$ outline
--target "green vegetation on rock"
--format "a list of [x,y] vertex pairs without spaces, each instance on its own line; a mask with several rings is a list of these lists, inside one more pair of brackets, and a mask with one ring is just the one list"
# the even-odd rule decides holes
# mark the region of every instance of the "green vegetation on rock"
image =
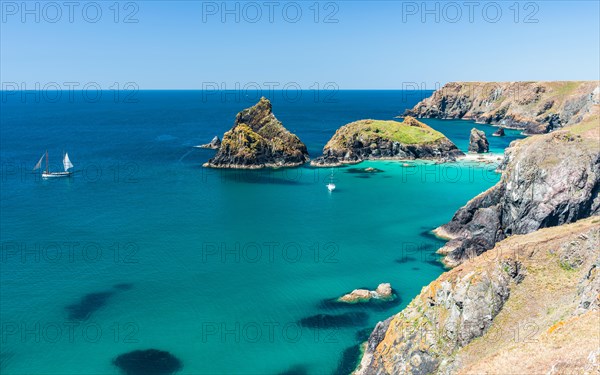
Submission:
[[383,159],[409,160],[416,159],[451,159],[464,155],[452,142],[441,133],[411,117],[406,117],[403,122],[388,120],[362,120],[350,123],[338,129],[334,135],[325,146],[323,150],[323,155],[318,158],[311,164],[315,166],[332,166],[356,163],[366,160]]
[[309,160],[306,147],[297,136],[289,132],[273,114],[270,101],[263,97],[255,106],[246,109],[237,114],[233,128],[224,134],[219,150],[214,157],[203,166],[217,168],[230,168],[253,169],[271,167],[287,167],[300,165]]
[[409,145],[430,143],[445,137],[443,134],[420,122],[411,117],[407,117],[404,122],[400,122],[391,120],[362,120],[354,122],[344,126],[335,134],[340,136],[334,142],[338,140],[342,141],[356,137],[366,139],[384,138],[393,141]]

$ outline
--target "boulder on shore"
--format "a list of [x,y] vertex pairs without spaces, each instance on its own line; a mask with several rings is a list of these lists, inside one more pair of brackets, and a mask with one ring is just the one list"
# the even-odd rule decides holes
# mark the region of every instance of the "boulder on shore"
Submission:
[[486,136],[484,132],[473,127],[470,134],[470,141],[468,151],[474,153],[485,153],[489,151],[489,143]]

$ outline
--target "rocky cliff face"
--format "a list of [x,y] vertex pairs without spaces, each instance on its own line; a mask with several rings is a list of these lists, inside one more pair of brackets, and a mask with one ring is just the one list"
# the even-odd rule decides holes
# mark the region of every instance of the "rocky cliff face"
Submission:
[[532,373],[555,374],[564,373],[591,374],[600,370],[600,352],[597,347],[600,337],[598,329],[600,280],[597,266],[600,262],[600,218],[594,217],[571,224],[540,230],[527,235],[511,237],[497,244],[493,251],[480,256],[445,273],[426,287],[402,312],[377,325],[365,346],[365,352],[356,374],[363,375],[406,374],[521,374]]
[[229,168],[252,169],[271,167],[288,167],[301,165],[309,160],[306,147],[297,136],[289,132],[273,114],[271,102],[263,97],[256,105],[238,113],[232,129],[224,134],[219,150],[214,157],[204,164],[205,167],[220,168]]
[[420,122],[411,117],[406,117],[403,122],[374,120],[362,120],[348,124],[337,130],[335,134],[328,142],[324,148],[323,155],[314,160],[311,165],[320,167],[327,166],[335,166],[358,163],[364,160],[389,159],[405,160],[418,159],[430,159],[434,160],[453,159],[464,154],[447,138],[443,134]]
[[589,112],[592,106],[600,103],[600,88],[597,81],[567,81],[563,82],[458,82],[448,83],[430,97],[420,102],[412,109],[404,114],[420,118],[464,119],[511,128],[524,129],[527,134],[535,134],[546,133],[552,130],[580,122]]
[[511,235],[529,233],[541,228],[550,227],[572,222],[590,216],[600,214],[600,119],[597,114],[593,114],[579,124],[545,135],[536,136],[514,142],[506,151],[502,166],[503,174],[498,184],[469,201],[465,206],[458,210],[450,222],[435,230],[437,234],[450,240],[439,252],[446,255],[445,262],[447,266],[454,266],[493,247],[495,243]]

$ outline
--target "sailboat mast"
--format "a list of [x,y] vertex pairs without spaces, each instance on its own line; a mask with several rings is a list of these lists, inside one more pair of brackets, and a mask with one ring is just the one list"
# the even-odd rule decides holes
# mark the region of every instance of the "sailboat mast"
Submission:
[[48,151],[46,151],[46,173],[49,173],[49,166],[48,155]]

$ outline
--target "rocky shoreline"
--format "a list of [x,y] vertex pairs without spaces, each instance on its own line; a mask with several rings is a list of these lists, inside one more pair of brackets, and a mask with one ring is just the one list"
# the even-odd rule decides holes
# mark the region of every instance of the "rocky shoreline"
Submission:
[[452,239],[439,252],[447,255],[444,261],[447,266],[454,266],[465,260],[476,256],[493,247],[495,243],[511,235],[529,233],[541,228],[565,224],[590,216],[600,214],[600,136],[598,132],[598,115],[593,115],[579,124],[549,134],[532,137],[516,142],[508,148],[500,168],[503,173],[499,183],[471,200],[465,206],[458,210],[450,222],[437,229],[437,233],[443,233]]
[[[597,329],[600,303],[599,255],[600,241],[600,112],[598,104],[591,104],[580,118],[549,134],[537,135],[511,143],[500,165],[502,176],[497,185],[478,195],[457,211],[450,222],[435,229],[433,234],[449,241],[437,252],[444,255],[444,264],[451,269],[427,286],[403,311],[378,324],[363,347],[364,353],[355,375],[503,373],[508,367],[515,373],[596,373],[600,371],[600,333]],[[510,334],[501,335],[527,324],[534,324],[536,330],[529,333],[535,345],[529,345],[527,341],[515,341]],[[571,354],[564,356],[565,349]]]
[[[600,352],[597,348],[600,333],[597,329],[599,300],[599,272],[596,266],[600,259],[597,249],[600,245],[600,218],[593,217],[571,224],[544,229],[522,236],[514,236],[499,243],[494,249],[494,256],[477,258],[443,274],[429,285],[400,313],[378,324],[364,346],[364,354],[355,375],[412,374],[479,374],[490,368],[496,369],[493,373],[503,373],[502,369],[511,368],[514,374],[537,373],[548,373],[556,363],[561,363],[566,373],[593,373],[599,369]],[[524,332],[530,340],[514,341],[514,330],[531,323],[537,329]],[[562,348],[578,347],[585,350],[573,351],[567,358]],[[587,333],[581,336],[569,337],[569,330],[582,330]],[[534,361],[529,360],[542,348],[549,350]],[[539,345],[528,345],[529,341]]]

